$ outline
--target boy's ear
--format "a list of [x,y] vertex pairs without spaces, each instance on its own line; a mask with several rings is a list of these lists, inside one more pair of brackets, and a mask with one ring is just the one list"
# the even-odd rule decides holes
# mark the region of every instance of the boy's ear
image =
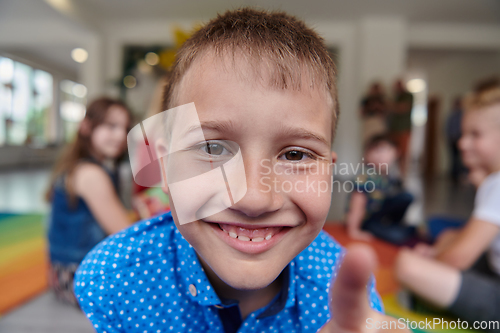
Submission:
[[[163,191],[165,194],[170,195],[168,185],[166,179],[165,174],[166,173],[162,172],[162,185],[161,187]],[[162,170],[163,168],[163,164],[165,163],[160,163]],[[162,159],[163,161],[163,158]]]
[[162,180],[162,189],[165,193],[169,195],[169,191],[168,186],[166,174],[167,174],[167,170],[166,168],[168,160],[168,150],[166,142],[160,139],[156,142],[155,146],[156,154],[157,154],[160,167],[161,176]]
[[89,120],[85,118],[80,122],[80,123],[78,131],[81,135],[86,137],[90,136],[91,130],[91,124]]
[[160,166],[162,174],[162,183],[161,187],[164,193],[168,195],[170,195],[168,185],[166,178],[166,174],[165,167],[164,167],[166,164],[166,157],[162,157],[161,159],[160,157]]

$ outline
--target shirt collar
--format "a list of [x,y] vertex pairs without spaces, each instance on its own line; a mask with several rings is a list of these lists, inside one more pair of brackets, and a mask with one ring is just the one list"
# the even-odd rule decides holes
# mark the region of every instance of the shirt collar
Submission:
[[286,307],[289,296],[290,290],[289,285],[290,287],[290,264],[285,267],[285,268],[282,272],[282,286],[280,291],[276,297],[271,301],[269,305],[265,307],[263,311],[256,317],[259,319],[272,316],[277,314],[281,311]]
[[177,265],[176,269],[181,279],[181,285],[185,288],[185,292],[189,298],[203,306],[208,306],[221,304],[221,301],[215,292],[207,277],[194,249],[183,237],[175,226],[174,244],[177,248]]

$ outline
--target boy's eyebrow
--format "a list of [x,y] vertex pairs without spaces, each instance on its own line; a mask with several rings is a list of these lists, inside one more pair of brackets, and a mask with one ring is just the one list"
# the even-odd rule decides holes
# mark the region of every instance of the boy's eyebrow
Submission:
[[216,131],[221,132],[227,131],[234,127],[231,121],[204,121],[199,124],[189,127],[185,134],[188,134],[199,129],[206,130],[212,130]]
[[322,136],[318,134],[301,127],[283,127],[282,125],[282,128],[283,134],[294,137],[299,138],[306,139],[310,139],[321,142],[322,143],[328,146],[329,146],[329,144],[327,140]]
[[[328,146],[329,144],[327,140],[322,136],[306,129],[301,127],[287,127],[281,126],[282,135],[299,138],[306,139],[311,139],[322,143]],[[229,121],[208,121],[200,122],[200,125],[194,125],[189,128],[186,133],[187,134],[200,129],[205,130],[212,130],[220,132],[228,131],[232,128],[234,128],[232,123],[229,119]]]

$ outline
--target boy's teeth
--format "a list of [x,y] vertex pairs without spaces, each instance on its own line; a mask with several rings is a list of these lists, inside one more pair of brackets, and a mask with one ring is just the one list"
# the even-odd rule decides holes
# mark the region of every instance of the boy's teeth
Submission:
[[219,224],[220,229],[224,231],[232,238],[237,238],[242,241],[246,241],[261,242],[265,240],[269,240],[277,233],[283,228],[281,227],[271,227],[259,229],[247,229],[226,224]]

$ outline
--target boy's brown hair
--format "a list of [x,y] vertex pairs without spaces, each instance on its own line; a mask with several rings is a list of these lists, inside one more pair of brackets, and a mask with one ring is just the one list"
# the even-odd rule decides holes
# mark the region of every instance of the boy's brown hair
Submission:
[[339,110],[336,83],[336,69],[322,38],[313,30],[307,27],[305,23],[292,16],[282,12],[270,12],[252,9],[244,8],[219,15],[193,34],[183,45],[178,52],[175,64],[172,69],[171,77],[164,90],[163,103],[164,111],[176,105],[177,88],[182,79],[194,61],[209,52],[213,52],[216,57],[227,56],[231,59],[241,55],[252,67],[258,71],[262,62],[267,62],[270,78],[269,86],[281,89],[300,89],[302,82],[301,75],[305,74],[309,75],[311,84],[326,87],[333,101],[333,111],[332,138],[335,131]]

